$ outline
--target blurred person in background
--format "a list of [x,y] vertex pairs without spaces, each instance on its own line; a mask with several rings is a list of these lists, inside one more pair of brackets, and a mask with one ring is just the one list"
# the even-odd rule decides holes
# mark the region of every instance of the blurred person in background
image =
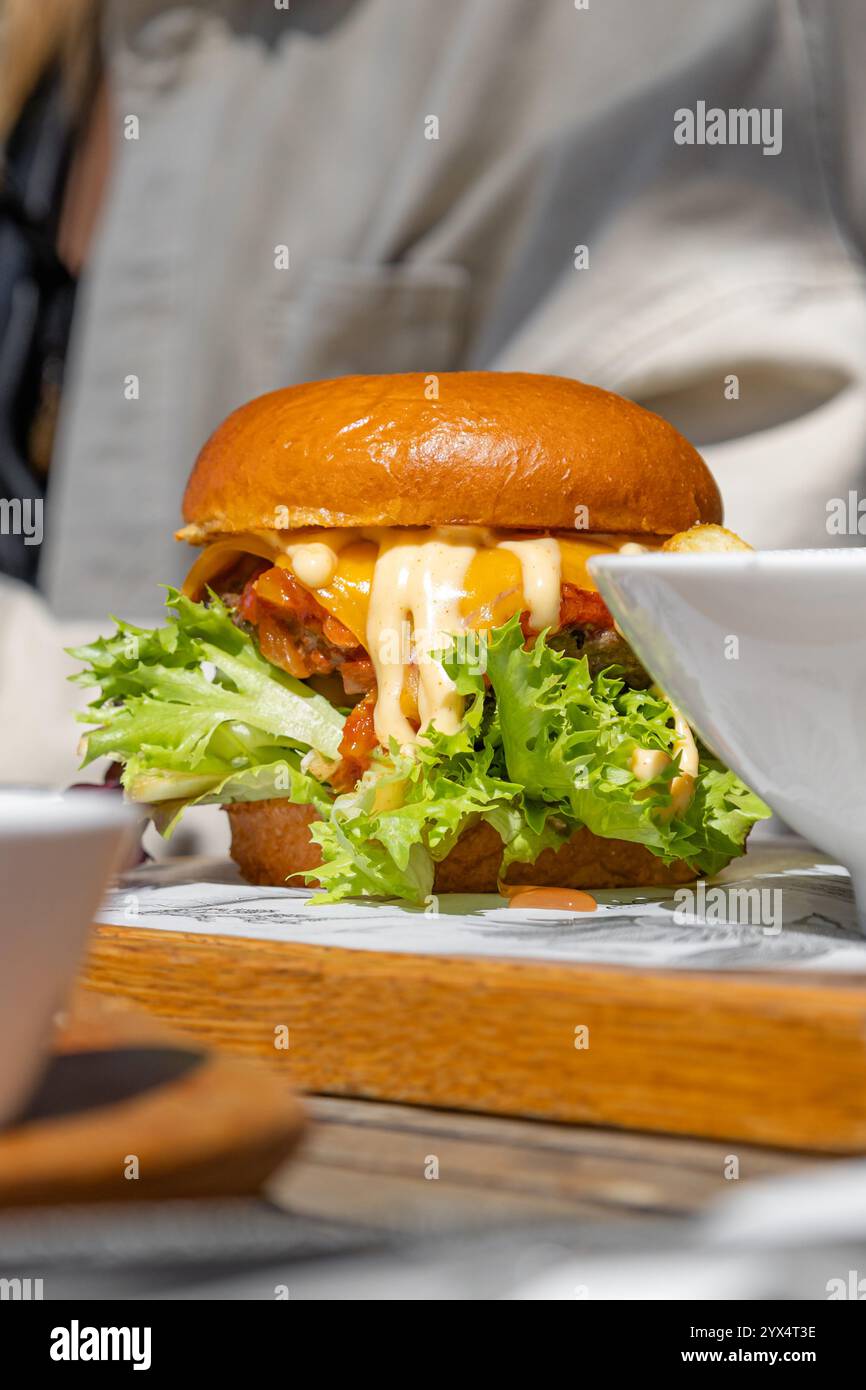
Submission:
[[[860,0],[698,0],[291,0],[41,0],[4,0],[0,36],[4,83],[0,398],[4,497],[46,496],[43,544],[3,536],[0,565],[20,582],[0,589],[0,716],[20,720],[26,690],[31,728],[15,755],[37,781],[67,775],[74,738],[63,724],[60,643],[75,619],[102,625],[109,610],[152,620],[160,605],[159,581],[180,580],[192,555],[173,542],[185,480],[200,444],[231,409],[263,391],[303,380],[353,373],[489,368],[563,373],[618,391],[669,417],[705,454],[725,496],[728,523],[758,547],[863,543],[855,525],[839,535],[828,529],[828,502],[866,493],[866,164],[858,150],[866,119],[866,12]],[[705,112],[755,111],[748,141],[713,143]],[[45,737],[44,705],[58,715]],[[37,583],[47,605],[19,583]]]
[[85,636],[85,626],[62,631],[29,586],[37,581],[44,553],[45,505],[78,280],[88,256],[109,166],[107,90],[100,55],[100,9],[92,0],[4,0],[0,4],[0,419],[0,720],[7,733],[0,762],[0,781],[65,783],[74,777],[76,739],[70,717],[73,693],[65,680],[69,666],[61,647],[67,637]]
[[0,571],[33,583],[41,554],[34,507],[43,501],[52,452],[77,278],[83,265],[102,192],[101,183],[108,157],[100,146],[105,133],[104,86],[99,79],[97,10],[90,0],[47,0],[39,6],[18,1],[0,7],[2,78],[0,85],[0,146],[3,160],[0,198],[0,496],[24,508],[27,526],[0,528]]

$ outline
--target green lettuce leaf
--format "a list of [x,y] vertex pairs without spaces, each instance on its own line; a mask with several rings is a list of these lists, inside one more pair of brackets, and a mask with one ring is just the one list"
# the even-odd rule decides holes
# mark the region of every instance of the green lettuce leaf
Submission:
[[69,651],[87,666],[74,680],[85,686],[99,686],[99,694],[80,719],[95,726],[85,737],[84,765],[104,755],[124,763],[123,786],[134,799],[152,802],[199,801],[234,776],[259,767],[288,769],[285,795],[292,795],[300,769],[298,753],[313,750],[325,759],[337,758],[345,718],[328,701],[263,658],[251,638],[233,623],[229,611],[214,594],[207,604],[193,602],[170,588],[166,606],[175,613],[162,628],[149,630],[118,622],[115,635]]
[[[445,658],[446,669],[468,701],[464,727],[452,736],[431,729],[410,760],[392,750],[392,771],[373,770],[357,791],[334,802],[326,819],[311,830],[323,853],[320,902],[367,894],[390,895],[421,902],[430,897],[435,867],[469,826],[483,820],[493,826],[504,843],[502,873],[512,861],[533,863],[546,847],[555,849],[583,825],[599,836],[641,843],[666,862],[684,858],[699,874],[711,875],[741,853],[753,822],[771,813],[764,803],[705,750],[701,752],[695,795],[684,813],[672,814],[671,783],[678,771],[673,710],[658,692],[631,690],[611,668],[592,679],[585,659],[565,656],[540,640],[528,650],[517,618],[489,634],[483,660],[460,656],[457,643]],[[652,782],[638,781],[629,765],[638,747],[663,749],[673,760]],[[389,807],[388,785],[400,784],[399,804]]]
[[[137,774],[133,765],[130,776],[134,786],[137,775],[147,779],[138,789],[142,794],[133,799],[152,802],[152,817],[158,830],[166,836],[170,834],[182,814],[192,806],[208,804],[228,805],[234,803],[285,798],[297,804],[313,805],[322,815],[329,815],[333,794],[316,779],[305,774],[296,761],[289,761],[290,754],[285,759],[236,771],[222,777],[204,779],[201,788],[184,789],[177,783],[153,788],[160,794],[147,796],[148,780],[160,778],[158,773]],[[178,794],[171,798],[172,790]]]
[[[495,829],[503,844],[502,873],[512,861],[533,863],[546,848],[555,849],[583,825],[598,835],[640,843],[667,862],[684,858],[699,874],[711,874],[741,853],[753,822],[769,814],[765,804],[704,749],[693,799],[685,811],[674,813],[670,785],[678,770],[673,710],[659,692],[629,689],[613,667],[591,678],[586,660],[558,652],[541,638],[527,651],[517,618],[488,634],[480,652],[454,642],[443,663],[466,700],[465,719],[456,734],[430,729],[411,751],[383,750],[353,792],[338,796],[312,774],[311,759],[333,759],[341,739],[343,718],[327,701],[269,664],[216,597],[198,605],[169,590],[168,606],[175,614],[163,628],[145,631],[119,622],[117,634],[72,652],[88,666],[78,680],[100,690],[85,719],[96,726],[87,736],[86,761],[105,754],[124,762],[123,782],[130,796],[154,805],[156,822],[167,832],[188,805],[284,797],[316,808],[321,818],[310,830],[322,853],[317,903],[357,896],[386,896],[423,904],[431,896],[435,867],[467,829],[483,821]],[[629,766],[636,748],[662,749],[674,759],[652,782],[638,782]]]
[[451,736],[432,730],[411,756],[392,750],[391,758],[366,773],[356,791],[336,798],[324,820],[310,827],[313,839],[321,846],[323,866],[314,873],[323,888],[313,902],[335,901],[350,896],[390,896],[421,903],[431,898],[435,863],[444,858],[467,828],[482,821],[492,826],[503,840],[505,863],[514,858],[533,861],[545,846],[559,844],[575,827],[562,819],[555,808],[523,798],[523,788],[505,779],[496,763],[496,741],[491,731],[482,737],[478,728],[486,701],[480,692],[470,704],[464,729]]
[[[558,802],[563,812],[599,836],[641,843],[664,860],[684,859],[702,873],[712,874],[743,851],[746,837],[754,822],[771,814],[764,802],[703,748],[694,797],[685,812],[671,815],[670,785],[678,770],[672,708],[658,692],[629,689],[612,668],[592,678],[585,659],[565,656],[540,640],[528,651],[517,619],[490,633],[486,656],[486,673],[496,697],[504,758],[510,777],[524,788],[525,795]],[[638,748],[661,749],[674,758],[670,766],[650,782],[640,782],[629,769],[632,756]]]

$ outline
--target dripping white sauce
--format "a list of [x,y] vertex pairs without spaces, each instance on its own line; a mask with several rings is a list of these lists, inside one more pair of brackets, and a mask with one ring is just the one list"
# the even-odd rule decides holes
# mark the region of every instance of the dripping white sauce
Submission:
[[634,750],[630,760],[630,770],[637,779],[644,782],[650,781],[659,775],[670,764],[671,759],[668,753],[661,749],[648,749],[639,747]]
[[674,718],[675,736],[672,755],[660,749],[635,748],[630,760],[630,770],[638,780],[648,782],[665,770],[679,753],[680,757],[679,770],[670,785],[671,802],[665,813],[667,817],[679,814],[686,810],[692,799],[699,768],[699,756],[697,746],[690,727],[679,709],[671,705]]
[[288,567],[307,588],[314,590],[326,587],[332,580],[337,570],[340,551],[360,534],[352,528],[333,528],[321,535],[308,531],[303,539],[292,540],[283,532],[267,533],[267,537],[281,553],[277,563],[283,566],[288,560]]
[[[432,723],[445,733],[457,731],[463,718],[463,701],[437,658],[449,637],[461,633],[466,626],[461,609],[469,566],[480,548],[493,546],[511,552],[520,563],[522,590],[531,625],[537,631],[557,626],[561,602],[562,554],[557,538],[502,539],[488,528],[455,526],[422,531],[397,531],[386,528],[346,528],[310,533],[295,542],[280,534],[276,539],[285,558],[280,559],[310,591],[328,587],[338,570],[340,551],[353,540],[364,539],[376,542],[379,551],[373,567],[365,643],[374,666],[378,689],[374,720],[376,736],[386,746],[393,737],[400,746],[413,743]],[[678,714],[676,750],[683,753],[681,770],[672,787],[672,794],[690,789],[697,771],[697,753],[687,725]],[[633,771],[643,780],[650,780],[659,771],[659,758],[670,758],[658,750],[637,749]],[[403,696],[412,667],[417,669],[417,709],[420,727],[417,733],[403,709]],[[633,554],[646,548],[630,541],[620,551]]]
[[287,546],[286,551],[296,577],[307,587],[314,590],[326,586],[334,576],[338,563],[338,555],[332,547],[322,542],[312,542]]
[[561,554],[558,542],[554,537],[537,539],[500,542],[498,548],[509,551],[517,557],[521,565],[523,594],[529,611],[531,627],[537,631],[558,625],[561,596]]
[[674,753],[681,753],[680,772],[694,778],[698,776],[699,762],[699,756],[695,740],[691,729],[683,715],[676,707],[672,706],[674,714],[674,723],[677,736],[674,742]]
[[463,630],[460,606],[467,571],[477,549],[474,544],[427,538],[421,541],[400,540],[381,549],[373,572],[367,630],[367,648],[376,672],[378,692],[373,722],[378,739],[386,745],[394,737],[401,746],[416,741],[417,735],[400,706],[407,666],[413,661],[418,667],[418,709],[421,733],[432,723],[445,734],[458,731],[463,717],[463,700],[437,658],[448,636]]

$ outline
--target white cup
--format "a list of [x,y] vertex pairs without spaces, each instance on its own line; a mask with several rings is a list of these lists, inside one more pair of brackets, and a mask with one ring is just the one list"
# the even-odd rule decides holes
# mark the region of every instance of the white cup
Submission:
[[135,842],[139,815],[111,792],[58,792],[0,788],[0,1125],[10,1122],[20,1111],[40,1075],[47,1054],[54,1015],[63,1005],[72,986],[89,928],[107,883]]

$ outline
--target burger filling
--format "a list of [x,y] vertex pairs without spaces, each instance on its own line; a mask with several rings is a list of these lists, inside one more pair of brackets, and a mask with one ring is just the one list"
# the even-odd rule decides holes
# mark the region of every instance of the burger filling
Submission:
[[[189,805],[286,798],[316,810],[312,833],[322,852],[320,900],[372,894],[423,902],[432,889],[434,869],[468,827],[485,820],[503,839],[503,865],[531,862],[584,826],[601,836],[643,844],[666,862],[685,859],[698,874],[712,873],[744,849],[747,832],[768,808],[697,742],[680,714],[655,686],[617,628],[586,567],[591,555],[628,547],[659,548],[661,539],[520,534],[453,527],[442,531],[355,531],[263,532],[215,540],[204,549],[181,592],[169,591],[167,625],[149,631],[121,623],[116,634],[73,652],[88,668],[76,679],[100,688],[88,716],[85,762],[106,755],[122,763],[126,794],[149,805],[166,834]],[[715,543],[708,536],[721,528],[702,527],[704,549]],[[694,532],[689,539],[664,548],[694,548]]]

